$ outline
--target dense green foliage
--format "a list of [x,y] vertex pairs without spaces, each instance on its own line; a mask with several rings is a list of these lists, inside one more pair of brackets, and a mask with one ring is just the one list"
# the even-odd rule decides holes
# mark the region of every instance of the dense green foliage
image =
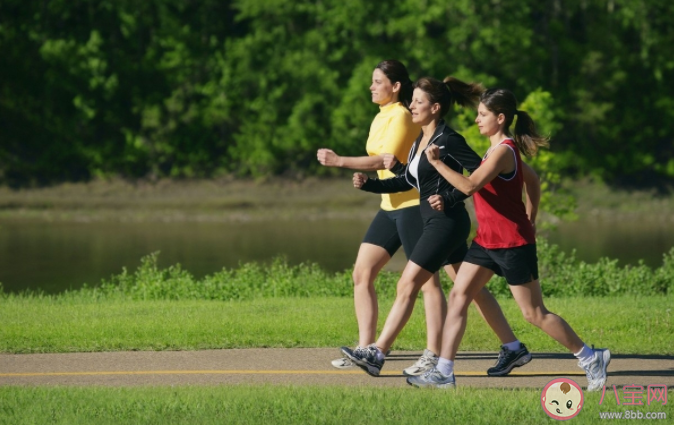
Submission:
[[[547,107],[535,111],[534,118],[551,123],[553,157],[540,159],[539,172],[577,171],[611,180],[622,176],[632,181],[674,176],[674,59],[662,49],[674,43],[671,19],[674,3],[663,0],[542,0],[507,0],[496,2],[417,0],[374,2],[362,0],[291,1],[242,0],[186,2],[178,0],[116,1],[35,1],[3,0],[0,9],[0,181],[14,186],[115,175],[127,177],[209,177],[223,172],[259,176],[287,173],[295,175],[318,172],[314,150],[328,146],[343,154],[362,154],[369,124],[376,111],[367,94],[372,70],[379,60],[395,57],[407,63],[413,77],[447,75],[512,88],[522,101],[532,94]],[[467,131],[472,120],[457,116],[453,121],[458,130]]]
[[[195,278],[178,264],[161,270],[157,264],[158,252],[143,258],[137,270],[130,272],[126,269],[95,287],[85,287],[72,293],[99,298],[118,298],[140,300],[248,300],[257,298],[280,297],[352,296],[351,270],[333,274],[327,273],[316,264],[288,265],[284,259],[276,258],[271,265],[252,263],[241,264],[238,269],[226,269],[200,279]],[[663,265],[655,270],[641,263],[637,266],[619,266],[617,260],[602,258],[597,263],[591,264],[576,260],[574,254],[567,255],[555,245],[551,245],[541,238],[537,241],[541,284],[544,296],[566,296],[661,295],[674,292],[674,249],[663,256]],[[395,288],[399,274],[383,271],[377,279],[378,293],[385,298],[395,298]],[[510,291],[504,279],[495,276],[489,284],[490,290],[496,295],[508,295]],[[452,283],[443,272],[442,279],[445,286],[449,287]]]

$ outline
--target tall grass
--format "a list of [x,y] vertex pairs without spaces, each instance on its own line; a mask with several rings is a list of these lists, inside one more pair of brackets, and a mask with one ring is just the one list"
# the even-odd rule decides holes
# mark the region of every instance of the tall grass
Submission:
[[[136,424],[340,424],[363,423],[408,424],[444,423],[497,424],[529,424],[554,423],[540,407],[540,390],[485,389],[461,387],[454,391],[417,390],[410,388],[261,386],[235,386],[194,387],[96,388],[50,388],[0,387],[0,424]],[[664,412],[670,420],[674,415],[674,404],[641,406],[634,410],[633,406],[599,405],[601,393],[586,393],[582,410],[571,422],[575,424],[598,423],[600,412],[619,411]],[[667,419],[652,422],[666,423]]]
[[[241,264],[237,269],[228,269],[197,279],[178,264],[162,269],[157,266],[159,253],[153,253],[143,258],[139,267],[134,271],[125,270],[105,280],[98,287],[87,287],[57,295],[63,297],[106,299],[158,300],[249,300],[259,298],[292,297],[351,297],[353,293],[351,275],[351,270],[332,274],[325,271],[315,264],[289,265],[284,259],[276,258],[269,266],[252,263]],[[578,261],[573,253],[565,254],[558,246],[549,244],[545,239],[538,239],[538,250],[540,275],[543,292],[546,297],[645,295],[665,295],[672,292],[674,285],[674,248],[664,255],[662,266],[653,269],[642,263],[636,266],[619,266],[618,261],[604,258],[593,264]],[[399,273],[382,272],[377,280],[378,293],[381,298],[393,298]],[[496,295],[509,295],[509,289],[504,279],[495,276],[489,284],[490,290]],[[18,295],[2,294],[3,297],[26,297],[45,296],[38,293],[25,292]],[[447,290],[452,283],[442,272],[443,284]]]

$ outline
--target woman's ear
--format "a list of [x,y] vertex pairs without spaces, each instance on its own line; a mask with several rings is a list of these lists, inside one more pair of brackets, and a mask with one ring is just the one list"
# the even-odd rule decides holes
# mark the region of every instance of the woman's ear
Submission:
[[438,103],[434,103],[431,107],[431,113],[434,114],[438,113],[440,111],[441,107],[442,106]]
[[397,93],[399,92],[401,88],[401,83],[399,82],[397,82],[393,84],[392,89],[393,93]]
[[502,113],[500,113],[497,118],[497,123],[500,125],[504,124],[506,119],[505,120],[505,115]]

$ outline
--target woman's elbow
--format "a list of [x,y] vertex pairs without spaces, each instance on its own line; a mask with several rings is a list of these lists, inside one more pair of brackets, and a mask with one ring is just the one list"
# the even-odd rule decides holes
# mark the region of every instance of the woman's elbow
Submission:
[[467,186],[469,187],[460,188],[456,188],[460,191],[467,196],[472,196],[475,192],[479,191],[477,190],[479,189],[473,186]]

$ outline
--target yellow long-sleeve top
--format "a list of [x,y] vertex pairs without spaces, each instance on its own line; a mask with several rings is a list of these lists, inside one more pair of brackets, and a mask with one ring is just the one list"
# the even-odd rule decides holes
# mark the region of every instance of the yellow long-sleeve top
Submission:
[[[382,106],[372,122],[366,146],[367,153],[371,156],[387,153],[393,153],[399,161],[406,162],[412,145],[422,129],[412,122],[411,114],[407,108],[399,102]],[[388,211],[419,205],[419,193],[415,188],[408,191],[389,194],[382,194],[381,209]],[[385,170],[377,170],[378,178],[384,179],[396,176],[392,172]]]

